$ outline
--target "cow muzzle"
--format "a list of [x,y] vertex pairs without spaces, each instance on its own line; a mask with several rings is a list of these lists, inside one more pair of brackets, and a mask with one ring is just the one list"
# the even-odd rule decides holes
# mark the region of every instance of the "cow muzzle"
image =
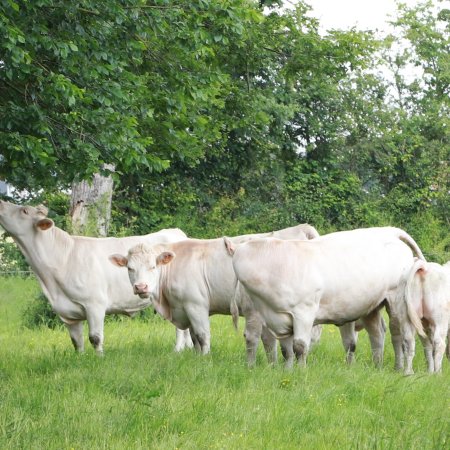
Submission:
[[137,283],[133,285],[134,292],[135,294],[140,296],[141,298],[145,298],[149,297],[149,289],[148,284],[144,283]]

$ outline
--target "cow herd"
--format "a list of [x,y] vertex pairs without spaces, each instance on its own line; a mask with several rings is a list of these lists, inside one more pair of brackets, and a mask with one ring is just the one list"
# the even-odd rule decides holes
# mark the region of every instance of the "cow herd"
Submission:
[[83,321],[88,320],[89,340],[97,352],[102,355],[104,319],[107,314],[134,314],[150,305],[177,328],[175,351],[194,346],[203,355],[210,351],[210,314],[231,314],[236,325],[239,315],[245,318],[245,335],[248,365],[255,364],[257,345],[261,339],[270,363],[277,362],[277,341],[279,341],[286,366],[291,367],[296,360],[304,366],[310,346],[320,338],[321,324],[336,324],[339,328],[349,363],[353,360],[358,330],[364,327],[368,333],[375,365],[382,365],[386,326],[380,311],[385,306],[389,317],[389,326],[395,354],[395,367],[411,375],[417,331],[423,344],[429,372],[440,372],[449,332],[450,306],[450,262],[444,265],[427,262],[413,238],[404,231],[393,227],[377,227],[338,232],[320,236],[312,226],[304,224],[268,233],[209,239],[190,239],[180,229],[167,229],[143,236],[116,238],[93,238],[72,236],[55,226],[44,207],[22,206],[0,201],[0,224],[13,238],[35,273],[49,302],[66,326],[76,350],[83,351]]

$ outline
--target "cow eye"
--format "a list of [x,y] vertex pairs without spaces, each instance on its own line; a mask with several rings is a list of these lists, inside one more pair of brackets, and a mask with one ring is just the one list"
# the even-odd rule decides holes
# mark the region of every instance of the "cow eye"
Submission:
[[27,215],[29,214],[29,212],[27,208],[22,208],[22,212]]
[[134,272],[134,269],[130,267],[128,267],[128,271],[130,272]]

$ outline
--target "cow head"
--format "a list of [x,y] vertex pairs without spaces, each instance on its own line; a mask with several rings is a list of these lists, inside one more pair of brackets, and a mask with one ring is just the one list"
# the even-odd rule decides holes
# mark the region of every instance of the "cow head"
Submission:
[[0,225],[9,233],[14,237],[19,237],[32,234],[50,229],[54,224],[52,220],[47,218],[48,209],[43,206],[34,207],[17,205],[4,201],[0,201]]
[[148,298],[152,295],[158,298],[157,291],[159,286],[159,282],[161,267],[171,262],[175,256],[174,252],[164,250],[161,246],[150,246],[146,244],[139,244],[129,250],[127,257],[117,254],[111,255],[109,258],[112,263],[119,267],[127,267],[129,277],[134,293],[142,298]]

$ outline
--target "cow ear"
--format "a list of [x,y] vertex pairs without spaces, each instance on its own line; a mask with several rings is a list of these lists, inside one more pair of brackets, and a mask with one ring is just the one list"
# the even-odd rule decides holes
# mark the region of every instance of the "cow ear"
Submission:
[[112,254],[114,255],[110,255],[108,259],[112,262],[111,263],[119,267],[126,267],[128,263],[128,259],[126,257],[119,254]]
[[234,255],[236,248],[229,238],[225,236],[223,238],[225,246],[226,249],[229,255],[232,256]]
[[51,219],[45,218],[40,220],[36,223],[36,227],[41,230],[44,231],[48,230],[49,229],[54,226],[54,222]]
[[156,262],[159,266],[159,264],[167,264],[171,262],[174,259],[175,255],[176,254],[170,251],[167,251],[162,253],[156,258]]

